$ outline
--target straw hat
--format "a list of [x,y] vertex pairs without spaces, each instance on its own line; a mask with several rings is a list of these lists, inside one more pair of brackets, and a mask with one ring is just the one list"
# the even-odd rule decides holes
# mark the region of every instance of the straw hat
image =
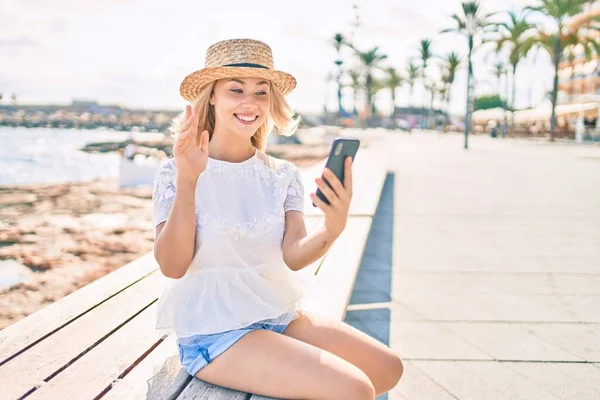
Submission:
[[203,86],[215,80],[226,78],[243,77],[253,77],[264,78],[271,81],[284,96],[289,93],[296,87],[296,80],[292,75],[274,69],[273,58],[271,48],[266,44],[260,41],[249,39],[232,39],[219,42],[212,45],[207,50],[204,68],[194,72],[185,77],[180,86],[180,95],[189,102],[196,98]]

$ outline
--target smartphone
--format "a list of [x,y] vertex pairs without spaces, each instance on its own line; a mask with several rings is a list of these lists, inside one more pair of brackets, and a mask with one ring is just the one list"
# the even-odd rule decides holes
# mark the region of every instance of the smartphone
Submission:
[[[359,139],[351,138],[337,137],[333,142],[325,167],[330,169],[340,181],[343,185],[344,179],[344,174],[345,168],[344,163],[346,158],[350,156],[353,161],[360,145]],[[329,202],[319,188],[317,189],[316,195],[329,206]],[[321,177],[330,188],[331,186],[325,177]],[[313,202],[313,206],[316,207],[316,206]]]

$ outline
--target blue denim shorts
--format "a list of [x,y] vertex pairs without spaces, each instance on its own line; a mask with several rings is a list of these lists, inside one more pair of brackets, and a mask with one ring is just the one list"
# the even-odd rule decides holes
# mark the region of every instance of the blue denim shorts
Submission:
[[219,333],[195,335],[176,339],[177,343],[180,362],[189,374],[193,376],[202,368],[207,365],[224,352],[246,334],[254,330],[264,329],[273,331],[281,334],[295,317],[296,313],[290,312],[275,318],[263,320],[242,328],[227,331]]

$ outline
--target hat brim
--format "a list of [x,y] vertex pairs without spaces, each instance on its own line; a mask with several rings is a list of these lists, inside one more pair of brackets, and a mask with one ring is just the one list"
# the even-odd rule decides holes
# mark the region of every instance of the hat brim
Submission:
[[238,77],[239,78],[250,77],[263,78],[271,81],[283,95],[289,94],[296,86],[296,79],[290,74],[280,71],[275,70],[250,67],[216,67],[212,68],[205,68],[194,72],[185,77],[180,86],[180,93],[183,98],[189,101],[193,101],[198,95],[203,87],[210,82],[221,79]]

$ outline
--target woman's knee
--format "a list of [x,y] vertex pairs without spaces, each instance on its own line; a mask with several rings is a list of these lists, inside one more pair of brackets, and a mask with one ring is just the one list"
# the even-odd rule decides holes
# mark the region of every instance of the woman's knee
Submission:
[[321,393],[321,396],[326,399],[347,400],[373,400],[376,396],[376,389],[373,383],[365,373],[357,367],[349,363],[344,363],[343,373],[337,374],[336,378],[328,381],[326,393]]
[[404,370],[404,366],[401,359],[399,355],[394,352],[394,353],[390,355],[390,359],[388,364],[384,386],[386,386],[382,389],[386,392],[391,390],[397,385],[401,378],[403,374]]
[[346,386],[347,393],[345,393],[339,397],[340,399],[357,400],[374,400],[376,396],[376,391],[372,383],[365,374],[364,379],[354,379],[350,384]]

